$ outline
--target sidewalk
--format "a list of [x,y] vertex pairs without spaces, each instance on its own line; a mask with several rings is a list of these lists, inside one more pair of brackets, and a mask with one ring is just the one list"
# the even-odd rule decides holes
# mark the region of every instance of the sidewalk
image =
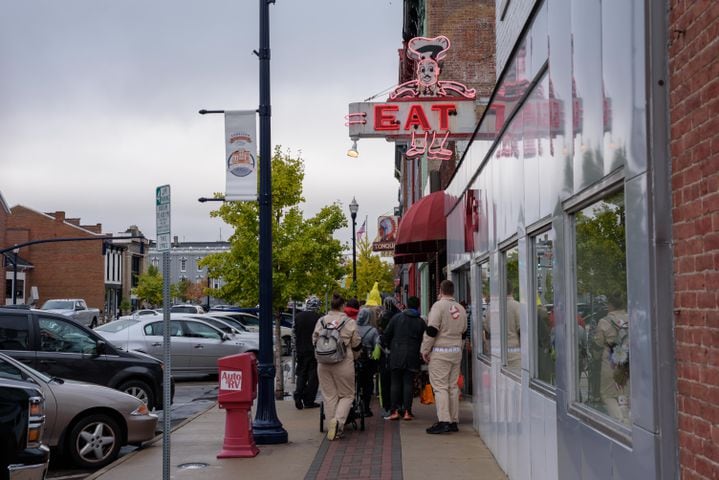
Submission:
[[[345,438],[332,442],[327,441],[324,434],[319,432],[319,409],[297,410],[292,401],[277,401],[276,406],[278,416],[289,435],[289,443],[280,445],[259,445],[260,454],[253,458],[217,459],[223,441],[225,414],[216,405],[179,426],[171,435],[171,479],[203,479],[270,478],[274,480],[319,479],[389,479],[424,480],[431,478],[498,480],[506,478],[489,451],[471,426],[471,404],[461,402],[460,433],[429,435],[424,430],[436,420],[434,406],[415,404],[415,421],[388,422],[377,415],[366,420],[366,431],[353,431],[348,425]],[[146,480],[162,479],[162,436],[155,442],[122,458],[87,479],[116,480],[139,479]],[[179,469],[178,465],[190,463],[208,464],[203,469]],[[373,405],[375,413],[380,410]]]

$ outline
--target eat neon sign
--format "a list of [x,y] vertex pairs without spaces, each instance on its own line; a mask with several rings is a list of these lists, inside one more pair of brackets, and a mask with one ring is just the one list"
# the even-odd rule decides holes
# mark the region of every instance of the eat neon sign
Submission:
[[[397,118],[397,114],[400,110],[398,104],[378,104],[374,106],[374,130],[379,131],[399,131],[402,124]],[[404,124],[401,130],[408,131],[412,128],[430,132],[433,128],[422,104],[412,104],[409,109],[404,120]],[[450,123],[449,115],[457,111],[455,104],[449,103],[432,104],[430,108],[432,112],[436,112],[436,117],[438,121],[438,130],[445,131],[449,129]]]

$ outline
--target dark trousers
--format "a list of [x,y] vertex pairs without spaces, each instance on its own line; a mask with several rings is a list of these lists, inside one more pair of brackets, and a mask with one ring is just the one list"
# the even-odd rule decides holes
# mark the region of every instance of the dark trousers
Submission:
[[306,405],[314,402],[317,394],[318,386],[317,363],[313,352],[307,353],[298,354],[297,361],[297,368],[296,372],[297,378],[294,398],[302,400]]
[[392,410],[405,411],[411,412],[412,408],[414,380],[416,372],[405,369],[391,369],[391,392]]
[[391,371],[389,367],[389,357],[383,353],[379,363],[379,378],[381,398],[380,398],[383,409],[390,410],[392,406],[391,399]]
[[366,360],[358,363],[358,367],[356,371],[358,385],[361,390],[362,399],[365,407],[365,411],[369,411],[372,397],[374,390],[374,375],[377,370],[376,362],[371,360]]

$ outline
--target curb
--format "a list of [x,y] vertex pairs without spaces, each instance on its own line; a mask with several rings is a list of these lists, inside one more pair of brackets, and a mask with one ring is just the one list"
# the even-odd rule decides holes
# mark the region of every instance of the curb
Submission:
[[[144,449],[146,447],[162,441],[163,432],[152,439],[146,442],[139,448],[116,460],[108,465],[86,477],[85,480],[94,480],[116,467],[129,460]],[[170,432],[171,434],[175,431],[193,421],[200,416],[206,413],[217,406],[217,401],[208,406],[205,410],[198,412],[191,416],[185,419],[181,422],[173,427]]]

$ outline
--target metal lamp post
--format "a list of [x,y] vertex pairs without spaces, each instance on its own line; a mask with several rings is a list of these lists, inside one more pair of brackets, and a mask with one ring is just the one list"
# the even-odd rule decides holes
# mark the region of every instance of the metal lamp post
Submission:
[[356,284],[357,280],[356,269],[356,219],[359,205],[354,197],[349,206],[352,222],[352,260],[353,264],[352,266],[353,270],[352,279],[352,287],[353,293],[356,293]]
[[15,305],[17,304],[17,278],[18,262],[18,258],[19,248],[13,248],[13,281],[12,285],[13,289],[12,294],[12,304]]

